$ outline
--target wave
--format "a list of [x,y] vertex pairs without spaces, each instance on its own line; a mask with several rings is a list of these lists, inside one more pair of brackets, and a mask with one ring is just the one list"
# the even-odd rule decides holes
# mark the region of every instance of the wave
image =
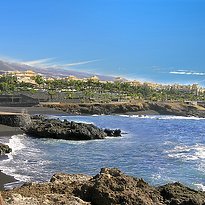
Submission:
[[205,191],[205,185],[201,184],[194,184],[194,186],[196,186],[198,190]]
[[[15,158],[22,150],[26,148],[26,147],[23,141],[26,135],[24,134],[22,135],[14,135],[10,138],[8,143],[6,143],[12,150],[12,152],[8,154],[7,153],[8,159],[2,160],[0,166],[0,170],[2,170],[2,172],[8,175],[10,175],[14,177],[16,179],[22,181],[29,181],[31,177],[20,174],[19,174],[15,172],[19,169],[15,166],[14,167],[15,162]],[[22,162],[22,166],[24,166],[23,164]]]
[[132,118],[147,119],[165,120],[205,120],[205,118],[201,118],[192,116],[188,117],[183,116],[179,116],[165,115],[119,115],[119,116],[128,118]]
[[12,147],[12,152],[11,154],[13,155],[17,153],[19,151],[27,147],[23,144],[23,139],[26,135],[24,134],[22,135],[13,135],[7,144],[11,149]]
[[188,145],[181,146],[177,145],[179,146],[174,147],[174,149],[166,151],[164,152],[168,154],[168,157],[173,158],[187,160],[196,160],[205,159],[205,145],[201,144],[195,144],[197,145],[187,146]]

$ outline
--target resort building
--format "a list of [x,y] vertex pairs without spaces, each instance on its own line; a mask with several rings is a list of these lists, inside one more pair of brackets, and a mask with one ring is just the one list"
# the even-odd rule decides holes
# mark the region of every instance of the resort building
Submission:
[[114,80],[114,82],[125,82],[128,81],[123,78],[121,77],[116,77]]
[[66,76],[66,80],[71,81],[82,80],[78,78],[75,76],[71,75],[67,77]]
[[99,77],[95,76],[93,76],[87,79],[90,80],[94,82],[98,82],[99,81]]
[[31,70],[26,70],[28,71],[9,71],[5,74],[15,76],[18,78],[16,79],[24,77],[32,78],[37,76],[38,74]]
[[18,82],[31,83],[29,84],[37,85],[36,81],[35,83],[35,78],[38,74],[31,70],[26,70],[28,71],[9,71],[4,74],[7,75],[16,77]]

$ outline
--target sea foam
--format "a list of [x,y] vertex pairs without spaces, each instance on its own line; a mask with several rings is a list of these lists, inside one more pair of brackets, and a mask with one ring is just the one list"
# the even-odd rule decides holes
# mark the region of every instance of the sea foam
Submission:
[[179,116],[165,115],[120,115],[118,116],[129,118],[147,119],[162,120],[205,120],[205,118],[201,118],[192,116],[188,117],[183,116]]
[[173,147],[175,148],[167,151],[164,152],[168,154],[168,157],[172,158],[176,158],[186,160],[194,160],[205,159],[205,145],[201,144],[194,144],[196,145],[189,146],[185,145],[179,146],[180,145]]

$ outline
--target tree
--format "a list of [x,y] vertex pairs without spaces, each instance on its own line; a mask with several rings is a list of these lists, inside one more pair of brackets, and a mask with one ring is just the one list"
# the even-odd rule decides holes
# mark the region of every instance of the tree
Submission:
[[37,75],[37,77],[36,75],[34,79],[36,83],[40,86],[43,84],[44,84],[44,79],[41,75]]

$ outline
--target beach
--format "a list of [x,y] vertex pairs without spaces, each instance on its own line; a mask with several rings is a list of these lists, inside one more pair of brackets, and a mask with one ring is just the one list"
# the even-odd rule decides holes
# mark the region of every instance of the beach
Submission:
[[58,110],[54,108],[44,107],[38,106],[40,107],[0,107],[0,112],[6,112],[23,113],[25,112],[31,115],[40,114],[45,115],[43,114],[47,115],[51,114],[54,115],[65,114],[65,112],[61,110]]

